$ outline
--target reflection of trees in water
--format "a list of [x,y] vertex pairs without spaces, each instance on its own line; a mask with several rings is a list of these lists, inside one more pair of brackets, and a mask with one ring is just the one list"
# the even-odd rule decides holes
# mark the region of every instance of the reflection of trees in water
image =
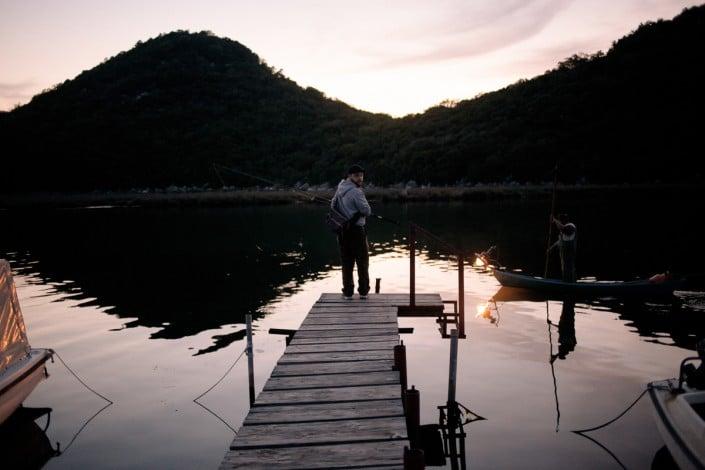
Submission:
[[[289,206],[225,209],[154,210],[130,209],[59,211],[13,217],[14,231],[8,232],[3,250],[11,254],[14,269],[21,273],[32,274],[67,297],[100,307],[121,318],[133,318],[124,327],[143,326],[157,328],[151,338],[180,338],[234,323],[244,323],[245,314],[263,315],[262,308],[278,296],[294,294],[302,283],[318,277],[339,262],[335,238],[326,231],[323,221],[325,210],[315,206]],[[240,339],[240,330],[216,335],[214,345],[198,353],[214,351]],[[380,244],[374,251],[387,252],[391,247]],[[46,227],[60,227],[49,232]]]
[[696,343],[701,339],[705,338],[705,319],[700,308],[694,308],[686,304],[680,305],[680,299],[666,299],[661,302],[612,302],[604,301],[600,304],[619,314],[620,319],[627,321],[626,326],[633,328],[635,332],[650,342],[664,345],[675,346],[694,351]]
[[[667,297],[669,298],[640,300],[634,299],[580,299],[577,307],[591,311],[598,316],[602,310],[618,314],[620,319],[626,321],[626,326],[634,329],[635,332],[650,342],[695,350],[695,345],[699,339],[705,338],[705,317],[702,310],[702,305],[685,302],[679,297]],[[563,359],[572,351],[577,343],[575,328],[575,300],[563,299],[556,296],[548,297],[530,290],[502,287],[493,295],[493,300],[500,303],[505,302],[525,301],[538,303],[549,300],[561,302],[561,316],[557,325],[559,334],[559,346],[556,357]],[[665,341],[668,337],[672,341]]]
[[[4,232],[0,255],[19,253],[10,257],[18,272],[33,273],[44,283],[53,283],[58,292],[100,307],[122,318],[135,318],[125,325],[157,328],[152,338],[179,338],[234,323],[244,323],[244,314],[261,315],[264,307],[276,297],[295,293],[302,284],[339,265],[336,241],[323,225],[325,207],[305,205],[204,209],[151,209],[61,210],[27,213],[5,212],[1,217],[3,226],[13,228]],[[373,201],[374,210],[401,220],[414,220],[468,254],[497,243],[501,261],[510,266],[537,271],[542,269],[546,203],[538,201],[517,202],[378,204]],[[608,207],[598,201],[565,203],[580,224],[579,271],[613,279],[622,278],[660,266],[674,253],[654,254],[652,237],[662,237],[662,245],[692,249],[701,246],[680,238],[694,236],[695,231],[678,232],[678,244],[669,238],[677,235],[662,229],[658,215],[661,206],[632,204],[628,212],[623,211],[628,202],[614,202]],[[406,229],[372,220],[368,229],[373,254],[406,249]],[[608,221],[622,217],[634,223],[632,232],[649,235],[632,243],[626,253],[622,245],[604,243],[602,229]],[[451,254],[420,237],[418,247],[432,263],[447,264]],[[239,339],[238,331],[219,334],[213,348],[223,347]],[[687,328],[672,328],[677,343],[695,344]],[[663,333],[665,326],[661,320],[646,322],[635,312],[634,322]],[[648,217],[642,216],[647,209],[653,213]],[[646,251],[651,257],[644,261]]]

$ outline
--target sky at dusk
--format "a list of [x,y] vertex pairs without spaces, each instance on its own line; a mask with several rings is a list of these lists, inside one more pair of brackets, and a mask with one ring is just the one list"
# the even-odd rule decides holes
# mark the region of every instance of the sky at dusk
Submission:
[[703,3],[699,1],[667,0],[358,0],[354,2],[330,0],[241,0],[161,1],[46,0],[18,1],[0,0],[0,111],[28,102],[34,94],[87,70],[139,41],[178,29],[197,31],[206,30],[240,42],[302,86],[313,86],[328,95],[365,110],[398,116],[420,112],[446,99],[462,100],[544,72],[574,53],[607,50],[613,41],[633,30],[642,22],[675,16],[685,7]]

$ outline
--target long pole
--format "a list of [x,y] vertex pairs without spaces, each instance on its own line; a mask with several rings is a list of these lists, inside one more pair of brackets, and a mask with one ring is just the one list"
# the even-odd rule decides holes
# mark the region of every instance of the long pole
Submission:
[[466,337],[465,332],[465,321],[464,316],[465,312],[464,289],[464,257],[462,254],[458,254],[458,297],[459,315],[458,319],[459,333],[459,337],[464,338]]
[[415,253],[416,231],[416,225],[410,222],[409,227],[409,239],[410,261],[410,294],[409,305],[412,312],[415,307]]
[[549,310],[549,301],[546,301],[547,323],[548,328],[549,346],[549,363],[551,367],[551,371],[554,389],[554,396],[556,408],[556,425],[555,429],[557,433],[559,431],[560,417],[560,411],[558,395],[557,381],[555,371],[553,352],[553,348],[551,327],[552,325],[550,321]]
[[553,222],[555,211],[556,193],[558,177],[558,163],[555,164],[554,171],[554,177],[552,195],[551,210],[549,218],[549,223],[547,241],[545,260],[544,278],[548,275],[549,258],[549,250],[551,245]]
[[255,399],[254,375],[253,352],[252,329],[252,315],[248,314],[246,317],[247,347],[248,367],[249,395],[250,405],[253,406]]

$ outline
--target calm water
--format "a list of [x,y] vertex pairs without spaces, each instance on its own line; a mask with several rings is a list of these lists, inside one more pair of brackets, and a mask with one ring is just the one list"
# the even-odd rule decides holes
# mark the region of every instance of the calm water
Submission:
[[[83,209],[25,213],[1,212],[0,256],[10,259],[32,346],[54,348],[87,383],[115,402],[77,431],[106,403],[81,386],[59,362],[49,365],[50,378],[36,389],[25,406],[53,408],[47,435],[52,444],[60,443],[64,453],[47,461],[47,468],[216,468],[234,435],[220,420],[192,401],[223,375],[244,349],[244,315],[255,315],[255,373],[259,391],[285,347],[283,337],[268,334],[268,328],[296,328],[320,293],[339,291],[340,275],[335,240],[325,232],[321,207],[303,206],[214,209]],[[629,468],[648,468],[662,444],[646,397],[615,424],[588,434],[596,443],[571,431],[603,423],[625,409],[649,381],[674,376],[680,360],[690,353],[705,330],[703,298],[692,294],[678,315],[667,304],[624,305],[618,301],[575,305],[574,331],[569,313],[559,301],[487,302],[500,287],[491,275],[472,269],[466,270],[467,338],[459,344],[458,401],[487,419],[467,425],[468,464],[476,468],[597,468],[620,468],[608,451]],[[703,211],[702,203],[638,198],[617,202],[607,197],[599,201],[573,201],[560,208],[575,215],[579,231],[578,275],[607,279],[628,279],[670,269],[685,272],[703,271],[702,234],[682,223]],[[534,202],[378,205],[380,213],[404,220],[413,219],[470,253],[498,243],[500,260],[509,267],[542,272],[547,203]],[[404,335],[409,365],[409,382],[421,390],[422,424],[438,422],[436,406],[446,402],[448,341],[441,338],[434,319],[401,318],[401,326],[414,327],[414,335]],[[404,234],[391,225],[374,222],[368,231],[372,246],[371,277],[382,277],[382,292],[408,292],[408,263]],[[246,360],[240,360],[222,382],[199,401],[237,429],[248,410]],[[454,262],[440,247],[423,243],[417,267],[417,290],[441,293],[444,299],[457,299],[457,276]],[[549,339],[546,307],[553,326]]]

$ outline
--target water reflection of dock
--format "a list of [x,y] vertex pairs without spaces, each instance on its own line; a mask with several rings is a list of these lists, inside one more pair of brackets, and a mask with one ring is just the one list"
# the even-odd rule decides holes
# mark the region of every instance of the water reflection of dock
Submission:
[[[409,305],[409,296],[405,294],[373,294],[366,300],[344,300],[337,294],[323,294],[314,305],[291,341],[251,409],[225,457],[220,468],[325,468],[367,466],[402,467],[404,447],[409,445],[406,422],[401,397],[403,388],[399,371],[394,370],[394,346],[399,344],[397,315],[399,306]],[[438,294],[416,294],[416,304],[443,310],[443,304]]]

